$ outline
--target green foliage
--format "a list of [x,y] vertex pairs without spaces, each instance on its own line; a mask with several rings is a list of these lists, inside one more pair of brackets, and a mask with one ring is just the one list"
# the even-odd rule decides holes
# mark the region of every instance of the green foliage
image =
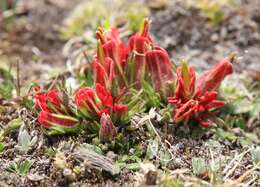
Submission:
[[27,160],[22,161],[17,163],[13,163],[7,168],[5,169],[8,171],[14,173],[16,173],[23,176],[28,174],[30,170],[32,165],[33,165],[33,163]]
[[11,0],[1,0],[0,3],[0,12],[2,12],[6,11],[11,8],[14,9],[16,5],[17,1],[18,0],[9,1]]
[[81,149],[85,149],[93,151],[98,154],[103,155],[103,153],[101,149],[100,150],[100,146],[99,148],[98,146],[85,143],[81,144],[80,147]]
[[2,142],[0,142],[0,155],[3,153],[5,148],[5,144]]
[[46,149],[45,154],[49,157],[55,157],[55,156],[57,152],[58,151],[54,148],[52,147],[48,147],[50,148]]
[[215,24],[217,24],[224,20],[224,14],[222,10],[221,9],[221,5],[217,2],[219,1],[203,0],[197,0],[197,5],[198,7],[201,11],[205,17],[209,19],[209,21]]
[[1,142],[4,138],[6,136],[12,132],[20,127],[23,123],[22,119],[20,118],[16,118],[18,119],[14,119],[12,120],[5,126],[0,130],[0,140]]
[[223,83],[220,88],[220,92],[221,96],[225,98],[228,102],[230,104],[222,109],[226,124],[230,127],[239,127],[244,129],[248,120],[252,121],[256,120],[260,118],[260,97],[259,93],[260,83],[258,82],[254,82],[254,80],[250,78],[250,76],[246,74],[242,74],[240,75],[234,74],[226,80]]
[[146,102],[147,108],[156,107],[160,107],[162,105],[161,101],[160,96],[153,88],[147,81],[143,81],[143,96],[147,103]]
[[[131,2],[116,0],[89,0],[91,1],[84,2],[78,5],[70,15],[65,19],[64,24],[65,25],[61,30],[61,38],[68,39],[74,36],[82,35],[86,28],[90,28],[90,30],[94,30],[100,25],[109,25],[108,23],[113,26],[125,24],[129,22],[128,28],[131,32],[139,30],[143,18],[147,16],[149,12],[147,7],[143,4],[136,2]],[[95,35],[92,33],[92,37]]]
[[170,155],[170,151],[167,149],[161,149],[159,152],[160,162],[161,166],[166,167],[169,162],[173,159],[171,153]]
[[223,9],[223,7],[233,7],[237,5],[238,3],[234,0],[183,0],[183,2],[189,6],[191,6],[199,9],[205,18],[206,17],[211,23],[216,24],[217,24],[221,22],[225,19],[225,15]]
[[12,98],[12,92],[14,88],[13,77],[10,71],[11,70],[6,70],[2,68],[0,68],[0,97],[2,97],[8,99]]

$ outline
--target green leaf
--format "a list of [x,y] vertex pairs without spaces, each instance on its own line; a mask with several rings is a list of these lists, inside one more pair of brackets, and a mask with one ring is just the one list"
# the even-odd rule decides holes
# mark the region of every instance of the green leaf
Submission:
[[10,99],[12,96],[12,92],[14,88],[13,77],[10,71],[8,71],[2,68],[0,68],[0,97],[7,98],[5,99]]
[[45,154],[49,157],[54,157],[56,155],[57,151],[55,148],[51,147],[49,147],[45,152]]
[[3,153],[5,148],[5,144],[2,142],[0,142],[0,154],[2,154]]
[[140,164],[138,163],[130,163],[132,164],[128,164],[127,163],[126,168],[132,171],[136,171],[140,169]]
[[0,140],[1,142],[4,138],[6,136],[18,128],[23,124],[23,120],[20,118],[16,118],[18,119],[14,119],[11,121],[5,126],[3,127],[5,128],[1,129],[0,134]]
[[153,139],[149,140],[149,143],[147,149],[146,155],[148,159],[152,159],[157,155],[159,147],[159,142],[157,138],[155,139]]
[[260,161],[260,147],[259,146],[254,149],[252,149],[251,154],[253,162],[255,165],[259,163]]
[[103,153],[100,147],[96,146],[97,145],[93,145],[86,143],[84,143],[80,145],[81,150],[82,149],[85,149],[93,151],[101,155],[103,155]]
[[32,165],[32,163],[27,160],[24,161],[19,164],[18,170],[21,175],[27,175],[29,172]]
[[33,163],[27,160],[24,160],[24,161],[16,163],[12,163],[8,168],[5,169],[10,172],[15,173],[22,175],[27,175],[29,172]]
[[168,163],[172,160],[172,156],[169,151],[170,150],[160,150],[159,152],[160,160],[160,164],[165,167],[166,167]]
[[197,157],[193,157],[192,160],[192,165],[193,173],[197,175],[199,175],[204,174],[207,170],[205,162],[202,158]]

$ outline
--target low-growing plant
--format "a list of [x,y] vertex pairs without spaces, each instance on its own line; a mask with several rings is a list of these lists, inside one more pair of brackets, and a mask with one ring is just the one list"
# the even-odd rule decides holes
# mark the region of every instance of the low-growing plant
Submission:
[[30,170],[32,165],[33,165],[33,163],[27,160],[25,160],[20,162],[14,163],[13,163],[7,168],[5,169],[8,171],[14,173],[16,173],[23,176],[28,174]]
[[38,139],[37,136],[31,137],[24,125],[23,124],[20,128],[18,136],[18,145],[16,145],[16,147],[19,151],[27,153],[36,143]]
[[[131,117],[137,113],[147,111],[153,107],[159,108],[165,112],[172,109],[172,116],[174,124],[186,123],[190,121],[194,121],[203,126],[209,126],[215,122],[215,109],[224,105],[224,101],[217,100],[218,94],[217,90],[224,78],[233,72],[233,67],[232,63],[234,56],[222,59],[216,66],[204,73],[197,80],[195,71],[193,67],[189,66],[187,62],[183,61],[181,66],[176,69],[171,61],[167,52],[153,41],[149,33],[149,28],[150,24],[149,20],[145,19],[139,32],[129,38],[127,44],[119,37],[119,31],[115,28],[108,29],[98,28],[96,32],[97,42],[97,48],[96,53],[88,67],[91,80],[85,80],[89,86],[80,86],[71,97],[66,90],[52,84],[51,89],[47,90],[36,88],[35,100],[36,106],[40,111],[38,116],[38,120],[43,127],[48,130],[55,130],[59,134],[70,132],[77,132],[84,127],[95,136],[99,135],[100,140],[105,143],[114,142],[115,147],[124,143],[124,135],[128,128]],[[162,157],[162,165],[166,165],[168,161],[169,153],[165,150],[158,152],[159,157]],[[118,142],[121,136],[121,143]],[[173,106],[169,107],[168,103]]]

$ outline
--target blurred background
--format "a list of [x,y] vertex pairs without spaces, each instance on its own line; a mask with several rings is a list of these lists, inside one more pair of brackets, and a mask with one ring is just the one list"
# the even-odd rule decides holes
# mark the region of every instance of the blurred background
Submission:
[[260,0],[254,0],[138,0],[38,0],[0,0],[0,69],[11,69],[12,65],[19,61],[21,66],[21,77],[24,82],[32,80],[45,80],[54,75],[66,71],[67,67],[76,66],[82,60],[81,56],[84,49],[91,56],[95,47],[95,29],[100,25],[104,27],[115,26],[119,27],[123,37],[127,37],[138,30],[143,18],[148,17],[152,20],[150,32],[157,42],[168,51],[174,63],[178,64],[180,59],[185,58],[199,70],[206,69],[224,56],[228,55],[232,52],[238,52],[236,68],[237,72],[247,71],[255,78],[259,80],[260,64]]

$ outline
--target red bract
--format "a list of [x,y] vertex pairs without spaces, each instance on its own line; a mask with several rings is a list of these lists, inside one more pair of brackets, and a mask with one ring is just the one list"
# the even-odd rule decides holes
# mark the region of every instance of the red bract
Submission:
[[155,48],[146,52],[145,57],[148,68],[152,81],[155,90],[166,96],[169,95],[164,91],[166,90],[165,85],[167,85],[167,83],[172,82],[173,84],[174,78],[173,68],[171,62],[167,53],[165,50],[159,47],[155,47]]
[[101,127],[100,125],[99,136],[100,140],[105,142],[109,142],[111,141],[116,137],[117,131],[109,115],[106,114],[102,114],[100,121]]
[[183,63],[182,66],[177,68],[177,82],[175,94],[176,98],[192,98],[195,90],[195,83],[196,77],[195,72],[193,68],[194,67],[188,67],[187,63]]
[[109,107],[111,108],[113,105],[113,99],[109,90],[108,90],[104,87],[99,84],[97,84],[96,87],[96,92],[99,98],[104,106]]
[[114,64],[112,60],[110,58],[106,58],[105,61],[105,66],[102,65],[96,60],[93,61],[93,66],[94,80],[95,84],[100,84],[106,88],[111,90],[113,78],[114,76]]
[[152,46],[152,41],[149,35],[148,36],[149,24],[148,20],[145,20],[143,24],[142,30],[129,38],[128,45],[129,50],[131,54],[132,59],[130,60],[134,62],[134,68],[133,66],[135,73],[135,80],[139,85],[142,78],[143,79],[145,75],[145,70],[146,66],[145,59],[145,54]]
[[75,127],[78,123],[78,120],[75,118],[65,115],[57,114],[44,111],[41,111],[39,114],[38,119],[39,123],[44,127],[46,128],[50,128],[55,126],[59,126],[67,128],[71,128]]
[[210,70],[205,73],[198,79],[196,89],[196,94],[199,95],[203,94],[206,91],[212,91],[217,89],[220,85],[223,80],[227,75],[232,74],[233,70],[233,68],[232,63],[231,63],[229,58],[224,58],[214,67]]
[[174,97],[169,97],[167,101],[175,106],[173,113],[173,118],[176,123],[192,118],[198,121],[200,125],[205,126],[209,126],[209,121],[206,119],[211,115],[210,110],[215,108],[222,107],[225,103],[222,101],[217,100],[218,93],[215,91],[219,86],[221,82],[228,74],[232,73],[233,69],[232,64],[226,58],[217,65],[206,73],[202,75],[201,79],[198,82],[195,91],[195,81],[196,79],[194,70],[185,63],[177,69],[177,81],[176,92]]
[[113,107],[113,111],[114,115],[113,116],[115,119],[115,121],[123,121],[121,122],[125,121],[125,120],[128,116],[128,107],[127,105],[119,104],[115,104]]

